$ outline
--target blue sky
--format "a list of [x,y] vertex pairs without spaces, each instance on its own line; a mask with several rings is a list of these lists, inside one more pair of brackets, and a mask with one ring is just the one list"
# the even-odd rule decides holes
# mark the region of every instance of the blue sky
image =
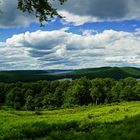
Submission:
[[58,30],[65,27],[69,27],[69,32],[72,32],[77,34],[81,34],[81,30],[95,30],[99,32],[103,32],[105,30],[112,30],[128,32],[135,32],[137,28],[140,28],[140,21],[138,20],[132,20],[116,21],[112,21],[94,22],[95,23],[89,22],[82,25],[74,26],[73,24],[67,25],[63,25],[59,19],[55,22],[49,23],[48,22],[45,26],[41,27],[37,23],[33,23],[27,27],[10,28],[4,29],[6,28],[0,28],[0,32],[2,35],[0,39],[0,41],[4,41],[8,38],[13,36],[11,35],[23,33],[29,31],[29,32],[33,32],[37,30],[49,31],[54,30]]
[[64,19],[52,19],[52,22],[46,23],[44,27],[40,27],[40,24],[37,20],[33,15],[29,15],[21,12],[16,8],[17,0],[2,0],[2,3],[0,3],[0,7],[4,13],[0,15],[0,70],[23,69],[72,69],[92,67],[113,66],[133,66],[140,67],[140,0],[120,0],[116,1],[108,0],[86,0],[88,1],[80,0],[68,0],[62,7],[58,4],[54,5],[58,8],[59,13],[65,17]]

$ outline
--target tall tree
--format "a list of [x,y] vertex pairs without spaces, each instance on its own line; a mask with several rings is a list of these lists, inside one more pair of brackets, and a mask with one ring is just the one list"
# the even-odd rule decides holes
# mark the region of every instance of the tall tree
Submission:
[[18,87],[14,87],[12,90],[11,88],[11,91],[7,94],[6,99],[7,106],[8,105],[18,110],[19,110],[23,107],[25,100],[24,102],[24,97],[23,90],[22,89]]
[[26,99],[25,106],[26,111],[27,110],[31,110],[31,111],[35,110],[34,100],[32,96],[30,94]]
[[90,91],[91,91],[90,94],[92,98],[92,102],[97,104],[101,104],[105,102],[105,96],[106,98],[105,90],[106,86],[105,88],[105,81],[102,79],[98,78],[96,79],[95,79],[91,81],[92,85]]
[[89,80],[84,77],[79,79],[78,79],[74,81],[73,80],[72,86],[69,87],[67,92],[65,94],[64,101],[66,105],[86,105],[90,103],[91,102],[91,98],[89,88],[90,90],[90,84],[91,84]]

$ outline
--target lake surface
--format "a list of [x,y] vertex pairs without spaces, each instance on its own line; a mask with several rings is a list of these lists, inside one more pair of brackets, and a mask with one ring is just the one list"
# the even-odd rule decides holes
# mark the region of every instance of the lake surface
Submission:
[[72,81],[72,78],[65,78],[61,79],[58,79],[58,81],[66,81],[64,80],[68,81]]
[[53,70],[51,71],[46,72],[48,73],[43,73],[43,74],[56,75],[69,73],[73,72],[73,70]]

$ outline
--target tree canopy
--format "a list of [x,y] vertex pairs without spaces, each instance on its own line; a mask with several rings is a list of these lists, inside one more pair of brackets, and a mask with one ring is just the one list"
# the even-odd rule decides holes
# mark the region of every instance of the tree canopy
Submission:
[[18,0],[18,9],[22,11],[23,12],[29,12],[27,13],[32,14],[36,16],[36,18],[40,21],[41,25],[42,23],[50,20],[50,18],[57,17],[62,18],[62,17],[58,12],[58,11],[52,4],[53,1],[58,2],[62,5],[66,0]]
[[14,83],[0,83],[0,107],[2,106],[6,106],[11,107],[17,110],[27,110],[46,109],[50,110],[55,109],[70,107],[87,105],[94,104],[98,105],[103,104],[108,104],[116,102],[127,101],[140,101],[140,81],[137,80],[133,78],[127,78],[119,80],[117,80],[109,78],[98,78],[90,80],[85,77],[82,77],[82,78],[70,81],[42,81],[25,83],[20,82]]

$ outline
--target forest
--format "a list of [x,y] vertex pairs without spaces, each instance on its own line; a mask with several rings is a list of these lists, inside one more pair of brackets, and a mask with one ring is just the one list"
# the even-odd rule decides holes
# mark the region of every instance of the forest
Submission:
[[43,70],[14,70],[0,71],[0,82],[8,83],[22,82],[34,82],[42,80],[52,81],[57,80],[70,78],[68,79],[78,79],[82,77],[86,77],[91,80],[97,78],[108,78],[119,79],[123,79],[128,77],[139,78],[140,76],[140,69],[136,67],[98,67],[100,68],[95,68],[77,69],[73,69],[65,70],[61,69]]
[[110,104],[115,102],[130,101],[140,101],[140,81],[134,78],[129,77],[124,79],[117,80],[110,78],[98,78],[91,80],[90,80],[85,77],[81,77],[83,78],[72,80],[73,81],[68,80],[64,80],[60,81],[59,80],[53,81],[43,81],[31,82],[25,83],[27,82],[5,83],[0,83],[0,104],[1,108],[7,107],[12,108],[18,110],[41,110],[45,109],[50,110],[65,108],[69,108],[77,106],[97,105]]

